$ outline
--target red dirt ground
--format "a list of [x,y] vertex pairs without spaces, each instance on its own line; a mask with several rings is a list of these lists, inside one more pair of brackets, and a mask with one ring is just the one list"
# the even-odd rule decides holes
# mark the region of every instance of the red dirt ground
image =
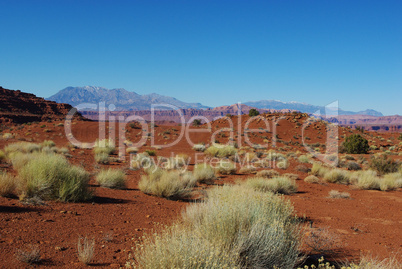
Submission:
[[[169,224],[177,219],[188,201],[172,201],[143,194],[138,188],[138,182],[143,172],[130,170],[127,155],[126,161],[113,163],[109,165],[100,165],[95,163],[92,149],[75,149],[70,146],[70,162],[82,166],[93,174],[105,167],[121,168],[127,172],[128,188],[124,190],[114,190],[98,187],[93,179],[91,182],[97,196],[89,203],[65,203],[47,200],[45,205],[26,205],[15,199],[0,197],[0,250],[1,254],[0,267],[15,268],[31,267],[18,261],[15,256],[16,249],[23,248],[30,244],[36,245],[40,248],[42,261],[37,267],[86,268],[77,258],[77,242],[79,237],[84,236],[96,239],[96,250],[92,265],[98,267],[115,267],[124,266],[132,247],[139,238],[154,227],[156,223]],[[402,245],[402,206],[402,189],[386,192],[361,190],[348,186],[336,184],[309,184],[301,180],[296,180],[299,187],[297,194],[286,196],[293,204],[298,216],[306,218],[313,228],[327,228],[340,239],[341,243],[335,258],[339,260],[358,260],[361,254],[370,253],[383,259],[401,253]],[[7,140],[0,140],[0,150],[8,144],[22,140],[41,142],[46,139],[52,139],[58,147],[68,147],[69,143],[64,133],[64,127],[57,126],[58,122],[42,122],[29,125],[15,125],[12,130],[2,131],[13,133],[15,138]],[[301,127],[297,127],[297,122],[303,123],[305,115],[293,121],[295,116],[289,114],[279,122],[277,150],[306,152],[300,144]],[[98,136],[98,122],[75,122],[72,126],[74,136],[86,142],[93,142]],[[189,169],[194,165],[195,152],[183,137],[176,145],[156,151],[158,156],[169,156],[173,154],[184,153],[192,157]],[[156,142],[161,145],[176,140],[181,126],[157,126],[155,132]],[[325,125],[319,122],[306,129],[305,135],[311,138],[307,143],[324,142],[326,137]],[[364,133],[379,146],[389,144],[388,140],[392,137],[395,142],[399,134],[385,133]],[[308,174],[294,170],[300,163],[290,157],[291,163],[287,170],[276,169],[281,173],[295,173],[303,180]],[[251,136],[252,142],[262,144],[264,139],[268,139],[272,147],[272,128],[270,133],[261,132]],[[332,199],[327,197],[330,190],[348,191],[351,195],[351,199]],[[211,133],[194,133],[189,135],[194,143],[204,142],[210,143]],[[132,129],[127,126],[126,139],[136,142],[141,138],[141,129]],[[221,184],[252,176],[238,174],[223,177],[215,182]],[[228,125],[221,119],[213,123],[214,130]],[[0,163],[0,169],[15,174],[8,163]],[[340,127],[339,136],[358,132]],[[250,124],[250,129],[261,127],[261,123]],[[223,143],[229,138],[217,136],[217,140]],[[233,117],[234,130],[237,131],[237,117]],[[150,148],[147,140],[147,145],[140,148],[141,152]],[[242,127],[249,117],[243,116]],[[198,130],[206,127],[191,127]],[[382,142],[377,136],[385,137]],[[397,160],[402,157],[393,155]]]

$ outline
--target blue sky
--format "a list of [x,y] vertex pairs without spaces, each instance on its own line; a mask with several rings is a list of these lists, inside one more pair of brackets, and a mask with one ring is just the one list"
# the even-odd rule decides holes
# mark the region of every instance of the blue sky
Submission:
[[199,102],[209,106],[227,105],[239,102],[268,99],[305,102],[316,105],[325,105],[339,99],[341,109],[357,111],[369,108],[378,110],[387,115],[402,114],[402,1],[352,1],[348,0],[318,1],[207,1],[86,1],[0,0],[0,85],[6,88],[31,92],[39,96],[47,97],[68,86],[79,86],[90,85],[111,88],[122,88],[142,94],[154,92],[175,97],[186,102]]

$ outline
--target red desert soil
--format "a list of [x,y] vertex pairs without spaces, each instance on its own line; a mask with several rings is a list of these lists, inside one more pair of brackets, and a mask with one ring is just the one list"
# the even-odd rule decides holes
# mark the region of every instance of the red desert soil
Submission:
[[[0,197],[0,248],[1,254],[0,267],[15,268],[31,267],[17,260],[15,256],[16,249],[23,248],[29,244],[37,245],[41,251],[43,261],[36,267],[78,268],[85,267],[77,258],[77,242],[79,237],[85,236],[96,239],[95,254],[92,266],[101,267],[118,267],[124,265],[135,242],[145,233],[154,228],[156,223],[169,224],[179,218],[181,210],[190,202],[186,201],[172,201],[143,194],[138,188],[138,182],[143,172],[130,170],[127,154],[125,162],[116,162],[109,165],[100,165],[95,163],[92,149],[75,149],[69,147],[71,155],[70,162],[80,165],[93,174],[105,167],[120,168],[126,170],[128,181],[128,188],[124,190],[112,190],[99,187],[94,180],[91,181],[96,197],[88,203],[65,203],[47,200],[44,205],[26,205],[15,199]],[[342,244],[337,253],[336,260],[358,260],[361,254],[370,253],[381,258],[386,258],[401,252],[402,242],[402,193],[401,189],[387,192],[360,190],[345,185],[333,184],[322,185],[305,183],[303,180],[308,174],[294,170],[300,163],[293,158],[287,170],[276,169],[281,173],[296,173],[299,177],[297,194],[286,196],[293,203],[298,216],[306,218],[313,228],[327,228],[341,239]],[[0,150],[8,144],[22,140],[37,142],[50,139],[54,141],[58,147],[68,147],[69,143],[65,135],[63,126],[58,126],[59,122],[40,122],[29,125],[15,125],[13,129],[2,131],[13,133],[15,138],[7,140],[0,140]],[[301,145],[301,129],[297,124],[307,116],[288,114],[278,124],[279,139],[275,149],[285,152],[305,151]],[[73,134],[77,139],[87,142],[93,142],[98,136],[98,123],[79,121],[72,124]],[[183,137],[176,145],[156,151],[158,156],[169,156],[173,154],[184,153],[192,157],[189,169],[192,170],[196,153]],[[169,143],[178,138],[181,126],[157,126],[154,135],[157,144]],[[309,143],[324,142],[326,136],[324,124],[317,122],[307,128],[305,135],[310,137]],[[388,139],[400,135],[389,133],[385,134],[369,133],[370,139],[375,141],[378,146],[386,144]],[[252,143],[262,143],[266,138],[272,146],[272,133],[260,132],[250,135]],[[330,190],[348,191],[351,195],[351,199],[332,199],[327,197]],[[135,142],[141,139],[141,129],[134,129],[127,126],[126,139]],[[190,135],[193,142],[210,142],[211,133],[194,133]],[[221,177],[215,184],[229,183],[252,175],[237,175]],[[213,130],[227,126],[226,120],[222,119],[212,123]],[[6,163],[0,163],[0,169],[15,174],[11,166]],[[339,136],[353,132],[348,129],[340,128]],[[255,122],[249,125],[249,129],[261,127],[261,123]],[[216,136],[221,143],[227,141],[227,136]],[[147,145],[140,148],[140,152],[150,149],[148,140]],[[233,117],[235,133],[237,130],[237,117]],[[242,126],[249,117],[243,116]],[[375,138],[377,136],[385,137],[385,141]],[[206,126],[191,128],[200,130]],[[393,158],[402,159],[394,154]]]

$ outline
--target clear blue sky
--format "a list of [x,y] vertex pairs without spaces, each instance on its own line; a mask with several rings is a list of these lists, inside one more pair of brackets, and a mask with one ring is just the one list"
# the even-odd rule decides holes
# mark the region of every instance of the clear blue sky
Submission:
[[316,105],[325,105],[339,99],[341,109],[357,111],[369,108],[378,110],[387,115],[402,114],[402,1],[352,1],[348,0],[316,1],[228,1],[124,1],[0,0],[0,86],[30,92],[45,98],[68,86],[79,86],[90,85],[111,88],[122,88],[142,94],[154,92],[175,97],[186,102],[200,102],[209,106],[227,105],[242,101],[269,99],[304,102]]

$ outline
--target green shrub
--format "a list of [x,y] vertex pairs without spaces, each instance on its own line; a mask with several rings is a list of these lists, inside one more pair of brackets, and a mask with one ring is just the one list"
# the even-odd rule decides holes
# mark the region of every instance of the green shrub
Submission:
[[195,184],[196,180],[190,172],[181,173],[175,170],[171,171],[167,171],[161,170],[157,168],[151,168],[147,170],[148,175],[142,176],[139,182],[139,189],[143,192],[147,194],[153,195],[170,199],[179,199],[188,198],[192,195],[192,191]]
[[277,177],[270,179],[263,178],[259,177],[253,177],[248,179],[243,183],[247,186],[259,191],[285,194],[289,194],[297,192],[297,185],[295,181],[287,177]]
[[220,161],[215,168],[216,172],[221,174],[226,175],[235,174],[236,172],[236,165],[232,162],[228,160],[220,160]]
[[0,173],[0,196],[5,197],[11,197],[15,195],[17,193],[15,193],[17,186],[17,179],[10,175],[6,173]]
[[253,108],[249,110],[249,116],[251,117],[258,116],[260,114],[258,110]]
[[96,177],[96,180],[102,187],[120,189],[124,189],[126,186],[126,178],[125,174],[122,170],[110,169],[110,168],[107,170],[103,170],[98,173]]
[[146,150],[145,152],[150,156],[156,156],[156,151],[154,150]]
[[378,172],[379,174],[384,175],[384,174],[397,172],[400,166],[400,163],[391,159],[392,158],[388,158],[384,155],[382,156],[372,156],[370,164],[370,168]]
[[201,164],[196,164],[194,167],[193,173],[195,178],[198,182],[203,183],[211,184],[216,178],[215,173],[215,171],[212,167],[212,166],[206,163],[199,163]]
[[88,189],[89,175],[85,170],[79,167],[70,165],[66,159],[60,155],[49,155],[41,153],[42,154],[38,154],[18,170],[23,186],[23,195],[27,197],[32,197],[37,196],[43,199],[48,200],[56,199],[63,201],[70,201],[74,202],[79,201],[84,201],[90,199],[92,195],[91,191]]
[[346,137],[343,146],[345,150],[348,154],[365,154],[368,152],[369,148],[368,140],[363,137],[359,134],[353,134],[353,135]]
[[237,153],[237,149],[233,146],[223,146],[218,145],[209,147],[205,150],[205,154],[212,157],[225,158],[235,155]]
[[280,197],[267,193],[257,192],[251,189],[238,186],[224,186],[208,190],[206,201],[189,205],[182,215],[183,219],[171,227],[166,228],[159,232],[150,234],[136,247],[133,261],[129,261],[127,265],[137,268],[257,268],[293,268],[298,260],[298,250],[300,239],[300,228],[295,218],[293,209],[290,203]]

